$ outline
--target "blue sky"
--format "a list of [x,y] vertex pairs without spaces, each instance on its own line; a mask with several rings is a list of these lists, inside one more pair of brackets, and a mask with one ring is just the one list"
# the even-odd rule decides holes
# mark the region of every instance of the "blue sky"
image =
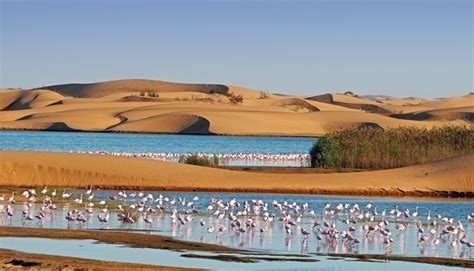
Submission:
[[225,83],[290,94],[310,95],[324,92],[350,90],[363,94],[384,94],[398,96],[415,96],[432,97],[461,95],[473,90],[473,0],[328,1],[125,1],[99,0],[95,1],[49,0],[1,0],[1,70],[0,87],[28,87],[75,82],[81,83],[130,78],[142,78],[186,82]]

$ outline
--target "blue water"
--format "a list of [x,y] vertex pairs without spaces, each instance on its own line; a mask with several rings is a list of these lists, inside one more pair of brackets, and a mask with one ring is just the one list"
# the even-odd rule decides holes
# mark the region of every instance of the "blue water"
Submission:
[[[232,166],[309,166],[309,160],[308,153],[316,139],[310,138],[286,137],[222,136],[143,134],[107,133],[62,132],[15,131],[0,131],[0,150],[20,150],[43,151],[76,152],[102,152],[117,155],[133,155],[145,158],[176,162],[180,156],[184,154],[188,155],[198,153],[210,156],[217,155],[222,159],[224,164]],[[260,155],[259,159],[254,155]]]
[[192,153],[265,153],[277,154],[298,153],[307,153],[316,140],[312,138],[286,137],[223,136],[176,135],[152,134],[99,133],[73,132],[17,131],[0,131],[0,150],[65,151],[97,151],[120,152],[132,152],[136,153],[147,152]]
[[[30,253],[38,253],[50,255],[69,256],[90,259],[147,264],[166,266],[174,266],[188,268],[196,268],[216,270],[312,270],[338,271],[339,270],[364,270],[368,271],[391,270],[411,270],[416,271],[427,270],[431,271],[444,270],[462,270],[461,268],[431,265],[416,263],[394,261],[390,262],[377,261],[371,262],[366,262],[349,259],[332,260],[327,257],[316,256],[306,257],[304,259],[320,260],[317,262],[261,261],[254,263],[243,263],[181,257],[182,254],[189,253],[200,255],[213,256],[218,254],[196,251],[192,252],[142,248],[134,248],[121,245],[99,243],[94,240],[60,240],[41,238],[22,238],[2,237],[0,240],[0,248],[5,248]],[[224,253],[219,253],[219,255],[229,255]],[[292,256],[291,259],[299,259]],[[274,255],[272,258],[279,257]]]
[[[18,203],[13,206],[15,210],[13,218],[0,214],[0,231],[2,226],[32,227],[70,229],[117,229],[141,232],[145,230],[151,233],[170,236],[182,240],[208,243],[253,250],[260,250],[279,253],[335,253],[386,254],[412,256],[424,256],[473,259],[473,253],[459,243],[459,238],[465,233],[471,242],[474,235],[474,222],[466,219],[467,214],[474,213],[474,205],[471,199],[442,199],[426,198],[416,200],[408,198],[374,198],[310,195],[272,194],[261,193],[175,192],[143,191],[145,196],[152,195],[153,201],[149,201],[149,206],[155,208],[160,194],[171,199],[181,199],[188,204],[196,195],[199,199],[192,204],[198,212],[191,215],[194,219],[185,225],[171,223],[171,210],[175,209],[181,214],[189,213],[190,208],[178,203],[172,205],[164,203],[164,214],[157,212],[152,214],[153,224],[147,225],[141,217],[133,225],[116,219],[118,210],[114,207],[110,207],[111,219],[106,225],[102,225],[96,217],[103,207],[98,205],[99,200],[109,201],[110,196],[117,195],[118,191],[102,190],[94,190],[95,202],[93,213],[89,215],[87,223],[81,224],[68,222],[65,218],[66,213],[76,208],[83,211],[88,201],[84,195],[85,190],[73,190],[71,199],[62,204],[58,205],[58,209],[53,212],[47,212],[45,219],[41,222],[36,219],[32,221],[25,221],[22,217],[22,212],[26,208],[24,204]],[[252,205],[253,199],[268,204],[268,212],[276,216],[275,222],[265,226],[261,215],[253,215],[256,226],[255,230],[244,233],[233,232],[230,227],[231,221],[226,217],[220,218],[212,213],[218,208],[214,205],[212,212],[207,210],[212,198],[222,200],[225,204],[235,199],[242,207],[230,208],[227,214],[231,211],[235,214],[243,209],[245,200]],[[353,226],[357,229],[353,235],[361,241],[356,250],[350,250],[339,240],[336,245],[322,241],[318,241],[312,231],[312,227],[316,217],[320,222],[324,219],[335,224],[339,231],[348,230],[348,226]],[[330,203],[333,209],[338,204],[358,204],[363,210],[368,202],[373,204],[372,211],[377,210],[378,214],[374,222],[365,220],[353,225],[346,225],[343,221],[348,216],[347,212],[323,218],[322,211],[326,203]],[[315,217],[308,213],[302,214],[301,220],[294,228],[291,238],[288,237],[282,224],[278,219],[282,214],[272,206],[273,201],[295,203],[300,206],[308,202],[308,211],[315,211]],[[464,233],[459,233],[457,247],[451,247],[450,243],[454,237],[445,237],[437,247],[431,243],[447,224],[434,217],[437,212],[443,217],[454,218],[453,227],[462,222]],[[385,219],[391,223],[386,228],[392,232],[393,244],[388,247],[383,242],[383,238],[379,233],[366,236],[362,225],[375,225],[382,219],[382,210],[386,210]],[[402,212],[408,208],[412,214],[418,206],[418,216],[414,218],[395,217],[389,213],[397,205]],[[206,222],[206,227],[212,225],[216,229],[223,225],[229,230],[223,235],[210,234],[199,223],[201,219]],[[429,236],[426,246],[419,246],[418,241],[420,237],[416,225],[418,221],[424,224],[425,234]],[[141,199],[132,194],[140,191],[125,191],[129,195],[120,204],[124,207],[139,203]],[[430,236],[427,224],[437,219],[436,234]],[[37,214],[41,205],[39,200],[28,210],[32,214]],[[302,228],[312,232],[307,240],[299,233]],[[405,224],[407,229],[403,231],[396,230],[396,225]],[[81,205],[74,202],[83,193],[84,201]],[[237,216],[241,221],[245,221],[248,216]],[[258,233],[260,228],[266,228],[265,234]],[[289,211],[294,221],[297,215]],[[432,220],[426,220],[429,212]],[[63,189],[57,189],[58,194],[62,193]],[[17,199],[21,201],[21,196],[17,195]],[[50,188],[49,193],[55,188]],[[5,193],[0,190],[0,195]],[[7,199],[10,193],[6,193]]]

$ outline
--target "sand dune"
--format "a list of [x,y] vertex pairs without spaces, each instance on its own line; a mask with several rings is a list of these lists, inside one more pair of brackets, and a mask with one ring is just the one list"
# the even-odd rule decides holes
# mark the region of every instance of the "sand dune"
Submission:
[[313,112],[320,111],[320,109],[308,102],[302,99],[296,98],[283,98],[285,99],[280,99],[274,102],[275,105],[289,108],[294,111],[297,112]]
[[127,79],[123,80],[119,80],[95,83],[87,84],[67,84],[47,86],[40,88],[51,90],[59,93],[65,96],[80,97],[101,97],[117,93],[138,93],[142,91],[170,92],[187,91],[209,93],[213,92],[220,93],[227,93],[228,87],[224,85],[210,84],[194,84],[176,83],[163,81],[139,79]]
[[[152,133],[187,133],[233,135],[267,135],[320,136],[337,130],[363,126],[389,128],[403,126],[431,127],[445,124],[458,125],[472,125],[472,116],[473,96],[453,97],[441,100],[427,101],[420,99],[408,99],[394,98],[379,100],[355,96],[350,94],[327,94],[311,97],[285,96],[234,86],[199,84],[184,84],[150,80],[119,80],[92,84],[71,84],[46,87],[55,91],[41,89],[31,90],[0,90],[0,129],[61,130],[137,132]],[[232,105],[225,93],[232,93],[243,96],[242,104]],[[152,90],[159,94],[159,98],[140,91]]]
[[473,195],[474,191],[474,154],[450,158],[435,162],[403,168],[376,171],[341,173],[259,173],[193,166],[141,159],[98,155],[37,152],[3,151],[0,155],[0,186],[47,186],[85,187],[92,185],[103,188],[147,189],[170,190],[283,192],[294,193],[404,195]]
[[473,106],[474,104],[474,95],[468,95],[464,96],[458,97],[453,97],[438,99],[434,101],[430,101],[422,104],[423,106],[428,107],[435,109],[442,109],[451,108],[464,107]]
[[474,106],[474,95],[469,95],[458,97],[450,97],[433,100],[429,100],[418,98],[407,98],[373,99],[355,96],[350,94],[329,93],[306,98],[309,100],[317,101],[349,108],[361,110],[374,113],[410,113],[444,109],[456,108]]
[[34,108],[39,108],[47,106],[58,102],[64,99],[63,96],[55,92],[47,90],[40,89],[31,91],[20,90],[5,92],[0,92],[0,110],[18,110]]
[[424,111],[409,113],[391,115],[394,117],[403,119],[418,120],[422,121],[425,120],[464,120],[469,122],[474,123],[474,106],[470,106],[466,107],[459,107],[443,109],[428,110]]
[[153,116],[142,119],[132,121],[128,121],[124,117],[124,122],[108,129],[108,130],[127,132],[154,132],[159,131],[163,133],[197,134],[209,134],[209,121],[206,119],[195,115],[179,114],[172,114],[165,114]]
[[366,99],[358,97],[351,95],[340,94],[334,93],[336,94],[326,94],[309,97],[307,99],[341,106],[353,109],[361,110],[373,113],[389,113],[392,111],[376,101],[370,99]]

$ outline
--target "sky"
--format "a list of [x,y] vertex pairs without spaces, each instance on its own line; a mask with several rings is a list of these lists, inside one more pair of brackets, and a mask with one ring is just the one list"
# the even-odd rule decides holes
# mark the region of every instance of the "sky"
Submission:
[[29,88],[62,83],[84,83],[131,78],[141,78],[180,82],[213,83],[229,84],[287,94],[310,95],[338,91],[353,91],[359,94],[382,94],[394,96],[440,97],[462,95],[474,90],[473,61],[473,0],[404,0],[264,1],[209,1],[81,0],[0,0],[1,21],[0,30],[0,87],[16,87]]

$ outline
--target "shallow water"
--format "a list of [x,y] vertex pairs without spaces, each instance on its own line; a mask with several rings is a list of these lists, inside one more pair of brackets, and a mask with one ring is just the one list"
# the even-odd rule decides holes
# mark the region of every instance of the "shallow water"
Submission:
[[[118,220],[116,209],[111,210],[111,218],[107,224],[100,224],[97,218],[100,208],[95,208],[93,214],[87,216],[89,222],[83,223],[76,222],[70,223],[65,218],[66,213],[73,209],[84,209],[86,200],[80,206],[71,199],[68,204],[58,205],[57,211],[48,211],[43,221],[25,221],[21,214],[25,207],[23,204],[14,204],[15,214],[11,219],[5,214],[0,214],[0,225],[69,229],[96,229],[101,228],[126,230],[171,236],[182,240],[204,242],[240,248],[274,252],[309,253],[332,253],[387,254],[409,256],[427,256],[472,259],[473,254],[459,243],[460,234],[454,248],[449,244],[455,237],[446,235],[437,247],[431,243],[441,231],[446,224],[440,221],[436,228],[437,234],[430,236],[428,225],[422,226],[429,239],[424,246],[417,243],[420,237],[415,221],[427,222],[426,216],[430,210],[433,221],[436,212],[453,219],[455,226],[459,220],[463,225],[470,242],[474,239],[474,223],[466,221],[466,215],[474,212],[474,205],[472,200],[460,200],[438,201],[429,200],[415,201],[411,199],[346,197],[332,196],[298,195],[246,193],[226,193],[150,192],[155,200],[161,194],[171,200],[180,198],[187,202],[191,202],[193,197],[198,196],[199,200],[194,203],[194,208],[199,213],[191,215],[192,220],[183,226],[178,222],[173,225],[170,212],[175,207],[181,215],[192,208],[176,203],[172,206],[168,203],[163,203],[166,209],[164,214],[156,213],[152,214],[153,224],[146,224],[141,217],[136,223],[131,224]],[[360,240],[360,244],[353,246],[344,245],[341,239],[335,243],[324,240],[318,241],[312,229],[315,217],[309,214],[309,210],[314,210],[318,221],[322,221],[321,211],[326,203],[331,203],[331,209],[339,203],[359,204],[363,208],[369,201],[373,203],[372,213],[376,207],[378,214],[374,221],[361,221],[354,225],[348,225],[342,222],[348,217],[346,213],[326,217],[327,222],[334,223],[339,231],[347,230],[351,226],[357,228],[353,236]],[[277,215],[275,221],[268,225],[264,223],[261,216],[254,216],[256,227],[243,233],[233,231],[230,226],[231,221],[227,218],[229,211],[223,218],[219,218],[206,210],[211,198],[218,198],[227,203],[235,197],[242,207],[245,201],[260,200],[268,204],[268,213]],[[272,206],[273,199],[281,203],[286,201],[290,204],[294,202],[301,206],[305,201],[309,207],[308,213],[302,215],[301,220],[293,227],[291,236],[287,235],[282,223],[276,220],[282,215]],[[392,232],[393,243],[388,247],[384,242],[383,236],[378,233],[366,234],[363,230],[363,225],[376,225],[381,219],[381,212],[386,209],[385,219],[389,221],[388,229]],[[408,209],[412,212],[419,206],[418,218],[397,218],[388,213],[396,204],[402,211]],[[108,200],[110,196],[117,195],[117,191],[95,191],[95,200]],[[137,198],[131,199],[129,195],[120,205],[129,206],[137,202]],[[36,203],[30,211],[33,215],[38,213],[41,204]],[[396,229],[396,224],[406,224],[408,229],[401,231]],[[301,233],[301,227],[312,233],[305,239]],[[216,233],[220,225],[228,229],[224,234]],[[211,225],[217,230],[210,234],[206,228]],[[78,198],[83,191],[76,191],[71,198]],[[239,219],[244,223],[249,216],[240,216]],[[207,224],[203,227],[199,226],[201,218]],[[241,208],[232,208],[233,214],[237,213]],[[149,203],[152,207],[156,207],[156,202]],[[323,224],[314,229],[324,229]],[[264,228],[266,232],[260,233],[260,228]],[[296,220],[296,216],[292,215],[292,220]]]
[[[0,150],[20,150],[43,151],[80,152],[96,151],[113,152],[144,153],[162,153],[181,154],[196,153],[219,154],[307,154],[315,141],[315,138],[287,137],[266,137],[244,136],[210,136],[188,135],[147,134],[69,132],[24,131],[0,131]],[[287,166],[306,166],[308,161],[262,161],[233,159],[228,161],[228,165]]]
[[[339,259],[335,260],[327,257],[319,256],[312,256],[307,259],[320,260],[316,262],[278,261],[267,261],[263,260],[256,263],[246,263],[228,262],[215,260],[181,257],[181,255],[189,252],[178,252],[166,250],[141,248],[133,248],[117,245],[98,243],[94,240],[60,240],[41,238],[9,238],[2,237],[0,240],[0,248],[10,249],[30,253],[36,253],[63,256],[68,256],[91,259],[156,265],[211,269],[226,270],[272,270],[281,269],[304,270],[326,270],[330,271],[343,270],[415,270],[461,270],[461,268],[395,261],[386,262],[382,261],[363,262],[350,259]],[[212,253],[200,252],[192,252],[193,254],[202,255],[217,255]]]

